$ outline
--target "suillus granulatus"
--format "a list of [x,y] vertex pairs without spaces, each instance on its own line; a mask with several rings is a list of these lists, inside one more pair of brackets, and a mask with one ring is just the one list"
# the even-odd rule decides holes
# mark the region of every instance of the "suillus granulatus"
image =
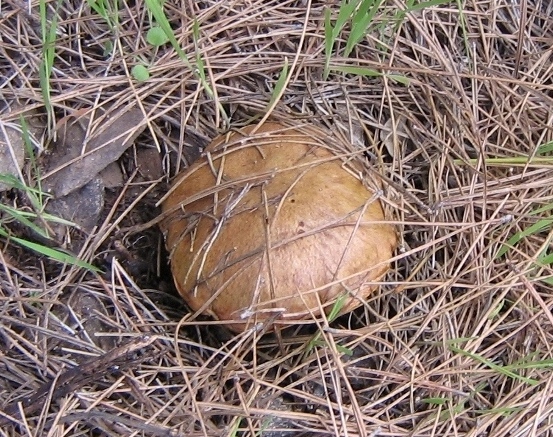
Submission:
[[170,256],[171,267],[177,289],[192,309],[225,321],[231,330],[240,331],[262,322],[305,320],[328,313],[341,295],[340,313],[346,313],[359,306],[376,288],[375,284],[387,271],[397,240],[394,227],[386,222],[381,202],[375,192],[363,181],[355,160],[366,159],[339,146],[339,142],[325,129],[308,126],[292,127],[282,123],[267,122],[258,128],[253,125],[217,137],[206,149],[201,158],[178,176],[162,203],[164,218],[161,224]]

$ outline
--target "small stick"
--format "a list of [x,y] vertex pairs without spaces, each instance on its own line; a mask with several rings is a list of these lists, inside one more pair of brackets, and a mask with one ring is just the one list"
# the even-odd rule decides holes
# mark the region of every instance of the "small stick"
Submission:
[[113,349],[103,355],[88,360],[82,364],[69,369],[54,379],[42,384],[33,395],[18,401],[10,403],[0,413],[0,428],[14,422],[19,422],[15,417],[24,414],[31,414],[42,408],[47,399],[53,401],[73,392],[84,385],[92,378],[120,370],[123,365],[127,366],[133,362],[130,356],[139,350],[148,347],[155,341],[157,337],[145,335],[132,340],[121,346]]

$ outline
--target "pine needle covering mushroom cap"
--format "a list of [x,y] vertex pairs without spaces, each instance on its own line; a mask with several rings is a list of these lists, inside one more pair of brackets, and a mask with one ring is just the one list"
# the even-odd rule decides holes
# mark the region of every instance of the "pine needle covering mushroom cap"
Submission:
[[209,145],[202,157],[179,176],[162,203],[163,212],[166,216],[161,225],[164,232],[175,283],[180,293],[193,310],[227,321],[230,329],[240,332],[253,323],[309,319],[328,312],[339,297],[346,294],[341,313],[353,310],[375,289],[374,283],[386,273],[397,241],[395,228],[386,222],[380,200],[363,182],[350,156],[327,131],[312,126],[290,127],[280,123],[267,122],[254,132],[254,125],[218,137]]

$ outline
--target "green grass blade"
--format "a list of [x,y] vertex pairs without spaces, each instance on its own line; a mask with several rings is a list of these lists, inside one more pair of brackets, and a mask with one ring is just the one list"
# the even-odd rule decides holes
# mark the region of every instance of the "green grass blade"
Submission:
[[501,366],[494,363],[482,356],[478,354],[472,353],[462,349],[453,346],[449,346],[450,350],[461,355],[469,357],[477,361],[495,371],[503,375],[512,379],[518,380],[533,386],[539,383],[537,380],[525,377],[513,372],[509,366]]
[[527,228],[523,230],[518,232],[508,239],[506,243],[504,243],[498,252],[495,258],[499,258],[504,255],[520,241],[525,238],[532,235],[540,232],[550,227],[553,223],[553,219],[542,219]]
[[27,123],[23,116],[20,116],[20,121],[25,149],[26,155],[29,159],[33,173],[36,177],[37,190],[27,186],[22,181],[19,189],[24,190],[35,210],[42,211],[46,195],[42,190],[40,172],[40,168],[35,157],[33,145],[31,140]]
[[499,415],[507,417],[515,413],[521,412],[524,408],[522,407],[502,407],[498,408],[494,408],[485,410],[471,410],[475,413],[481,416],[492,414],[495,415]]
[[284,86],[285,86],[288,73],[288,60],[289,59],[285,58],[283,67],[281,71],[278,79],[273,90],[268,106],[269,109],[275,102],[282,94]]
[[4,229],[0,228],[0,235],[11,240],[24,247],[58,262],[84,268],[90,271],[99,273],[101,270],[93,265],[84,261],[73,255],[59,250],[50,248],[18,237],[10,236],[8,234]]
[[37,191],[33,189],[28,187],[24,184],[15,176],[11,174],[0,174],[0,182],[2,182],[8,185],[12,188],[14,188],[22,190],[30,190]]
[[333,28],[333,39],[335,40],[338,36],[344,27],[347,21],[352,17],[355,10],[360,0],[349,0],[351,1],[342,0],[337,18],[335,24]]
[[432,397],[434,398],[429,398],[421,399],[421,402],[432,405],[445,405],[448,401],[448,399],[444,398],[436,397]]
[[354,47],[364,38],[367,33],[376,13],[380,7],[383,0],[364,0],[358,10],[352,18],[352,30],[349,35],[345,50],[345,56],[349,56],[353,50]]
[[405,11],[407,13],[415,11],[419,11],[429,7],[438,6],[451,3],[451,0],[428,0],[430,1],[425,1],[418,3],[413,3],[406,8]]
[[553,209],[553,203],[548,203],[550,204],[545,205],[542,207],[533,210],[528,214],[533,216],[535,215],[539,215],[543,213],[552,211]]
[[26,185],[15,176],[8,174],[0,174],[0,182],[3,182],[11,187],[25,192],[35,210],[41,211],[43,203],[41,201],[46,194],[37,189],[30,187]]
[[207,79],[205,71],[205,67],[199,46],[200,32],[199,23],[197,19],[194,19],[193,26],[193,35],[195,50],[195,57],[197,72],[199,76],[201,83],[204,84],[204,88],[209,96],[213,98],[213,92],[209,86],[207,86]]
[[537,262],[543,266],[547,266],[548,265],[553,264],[553,253],[548,253],[545,249],[538,257]]
[[552,152],[553,150],[553,141],[542,144],[542,145],[539,146],[536,152],[536,155],[541,155]]
[[342,66],[330,65],[328,70],[349,74],[368,77],[382,77],[384,76],[388,78],[404,85],[409,85],[410,81],[407,77],[401,75],[389,74],[383,73],[376,70],[364,67],[350,66]]
[[179,44],[163,9],[163,6],[161,0],[145,0],[145,3],[148,10],[153,16],[156,22],[165,33],[171,44],[181,59],[189,69],[190,68],[199,79],[204,89],[209,96],[213,97],[214,93],[206,79],[204,73],[203,77],[200,72],[200,68],[194,69],[187,56],[182,49]]
[[323,76],[325,80],[328,78],[329,72],[329,66],[334,42],[333,35],[333,28],[331,22],[331,16],[330,9],[326,8],[325,11],[325,23],[324,27],[325,43],[325,64]]
[[46,110],[49,130],[53,129],[54,119],[54,114],[51,99],[51,87],[50,80],[54,62],[58,12],[61,0],[58,0],[52,20],[49,23],[47,12],[47,0],[39,0],[39,11],[41,28],[42,46],[42,59],[39,68],[39,81],[44,105]]
[[14,219],[34,232],[44,238],[50,238],[47,232],[27,218],[27,215],[22,213],[16,209],[6,205],[0,204],[0,211],[1,211],[10,216]]
[[328,316],[328,321],[331,322],[335,320],[339,315],[343,309],[345,304],[346,299],[348,298],[348,294],[344,294],[339,297],[334,304]]

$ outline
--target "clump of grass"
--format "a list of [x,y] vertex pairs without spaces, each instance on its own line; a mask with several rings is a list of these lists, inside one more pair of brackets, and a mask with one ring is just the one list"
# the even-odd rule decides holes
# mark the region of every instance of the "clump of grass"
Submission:
[[118,0],[87,0],[87,3],[91,9],[104,19],[112,31],[116,31],[119,23],[119,11]]
[[39,7],[40,20],[42,43],[42,58],[39,67],[39,77],[42,97],[48,120],[47,126],[50,132],[54,127],[55,121],[53,108],[51,100],[51,85],[50,81],[54,65],[55,53],[56,37],[58,25],[58,11],[61,4],[62,0],[57,0],[55,4],[55,9],[51,19],[48,18],[48,2],[45,0],[39,0]]
[[[325,8],[324,26],[325,46],[325,55],[324,78],[327,79],[331,71],[370,77],[377,77],[385,75],[402,84],[408,84],[408,79],[401,75],[389,75],[373,69],[357,66],[339,66],[330,64],[333,54],[337,49],[337,40],[349,23],[350,28],[343,53],[343,57],[349,57],[355,48],[376,25],[374,21],[386,0],[341,0],[336,19],[332,22],[332,11],[330,7]],[[381,26],[385,26],[390,21],[395,24],[395,31],[410,12],[418,11],[430,7],[448,3],[448,0],[432,0],[420,2],[413,0],[408,0],[403,9],[398,9],[392,19],[383,19]]]
[[31,169],[32,174],[36,175],[36,189],[19,178],[12,175],[0,174],[0,181],[24,194],[31,208],[31,211],[25,211],[20,208],[0,203],[0,236],[19,245],[55,261],[84,268],[98,273],[100,269],[68,252],[46,246],[27,239],[12,235],[7,225],[12,221],[16,221],[40,238],[47,240],[51,239],[48,229],[48,223],[55,223],[70,227],[77,227],[74,223],[51,214],[45,212],[45,202],[49,196],[41,190],[40,169],[35,157],[27,124],[24,118],[20,116],[20,121],[25,149]]
[[[551,232],[553,228],[553,217],[550,215],[553,210],[553,203],[546,203],[548,204],[532,209],[524,217],[535,219],[535,222],[510,236],[500,247],[495,256],[497,258],[501,258],[516,250],[518,245],[522,242],[531,237],[546,233],[547,236],[538,254],[528,254],[534,261],[535,268],[550,267],[553,263],[553,254],[549,249],[553,236]],[[538,146],[533,156],[528,156],[485,158],[486,167],[522,167],[527,168],[536,166],[539,167],[553,165],[553,157],[549,156],[553,150],[553,142],[547,142]],[[458,165],[477,165],[480,159],[475,158],[474,159],[464,160],[457,159],[453,162]],[[539,280],[549,285],[553,285],[553,277],[544,277]]]
[[11,187],[16,189],[25,194],[33,207],[33,211],[22,211],[21,209],[9,206],[4,204],[0,204],[0,213],[4,213],[0,217],[0,236],[21,246],[31,250],[52,260],[71,265],[84,268],[91,271],[98,272],[101,270],[89,263],[82,260],[70,253],[56,249],[19,237],[12,235],[7,226],[13,219],[38,236],[44,239],[51,239],[46,226],[40,226],[39,223],[55,223],[64,225],[70,227],[77,227],[74,223],[43,211],[44,206],[41,199],[45,199],[45,194],[38,190],[30,187],[11,175],[4,175],[0,174],[0,181]]
[[[194,71],[199,79],[201,84],[208,96],[213,97],[214,95],[213,91],[210,85],[207,81],[201,57],[198,49],[196,52],[196,60],[197,64],[195,69],[191,64],[187,55],[180,46],[163,8],[163,2],[159,0],[146,0],[145,3],[149,11],[153,16],[157,24],[164,33],[184,64],[193,71]],[[195,42],[199,37],[199,26],[196,21],[194,25],[194,32]],[[200,61],[198,64],[198,58]]]
[[351,22],[351,31],[347,40],[344,55],[349,56],[357,43],[359,43],[366,33],[373,20],[375,15],[383,0],[343,0],[341,1],[337,17],[333,25],[331,19],[331,8],[325,8],[325,20],[324,24],[325,38],[325,59],[324,78],[327,79],[331,69],[330,63],[333,51],[337,40],[347,23]]

